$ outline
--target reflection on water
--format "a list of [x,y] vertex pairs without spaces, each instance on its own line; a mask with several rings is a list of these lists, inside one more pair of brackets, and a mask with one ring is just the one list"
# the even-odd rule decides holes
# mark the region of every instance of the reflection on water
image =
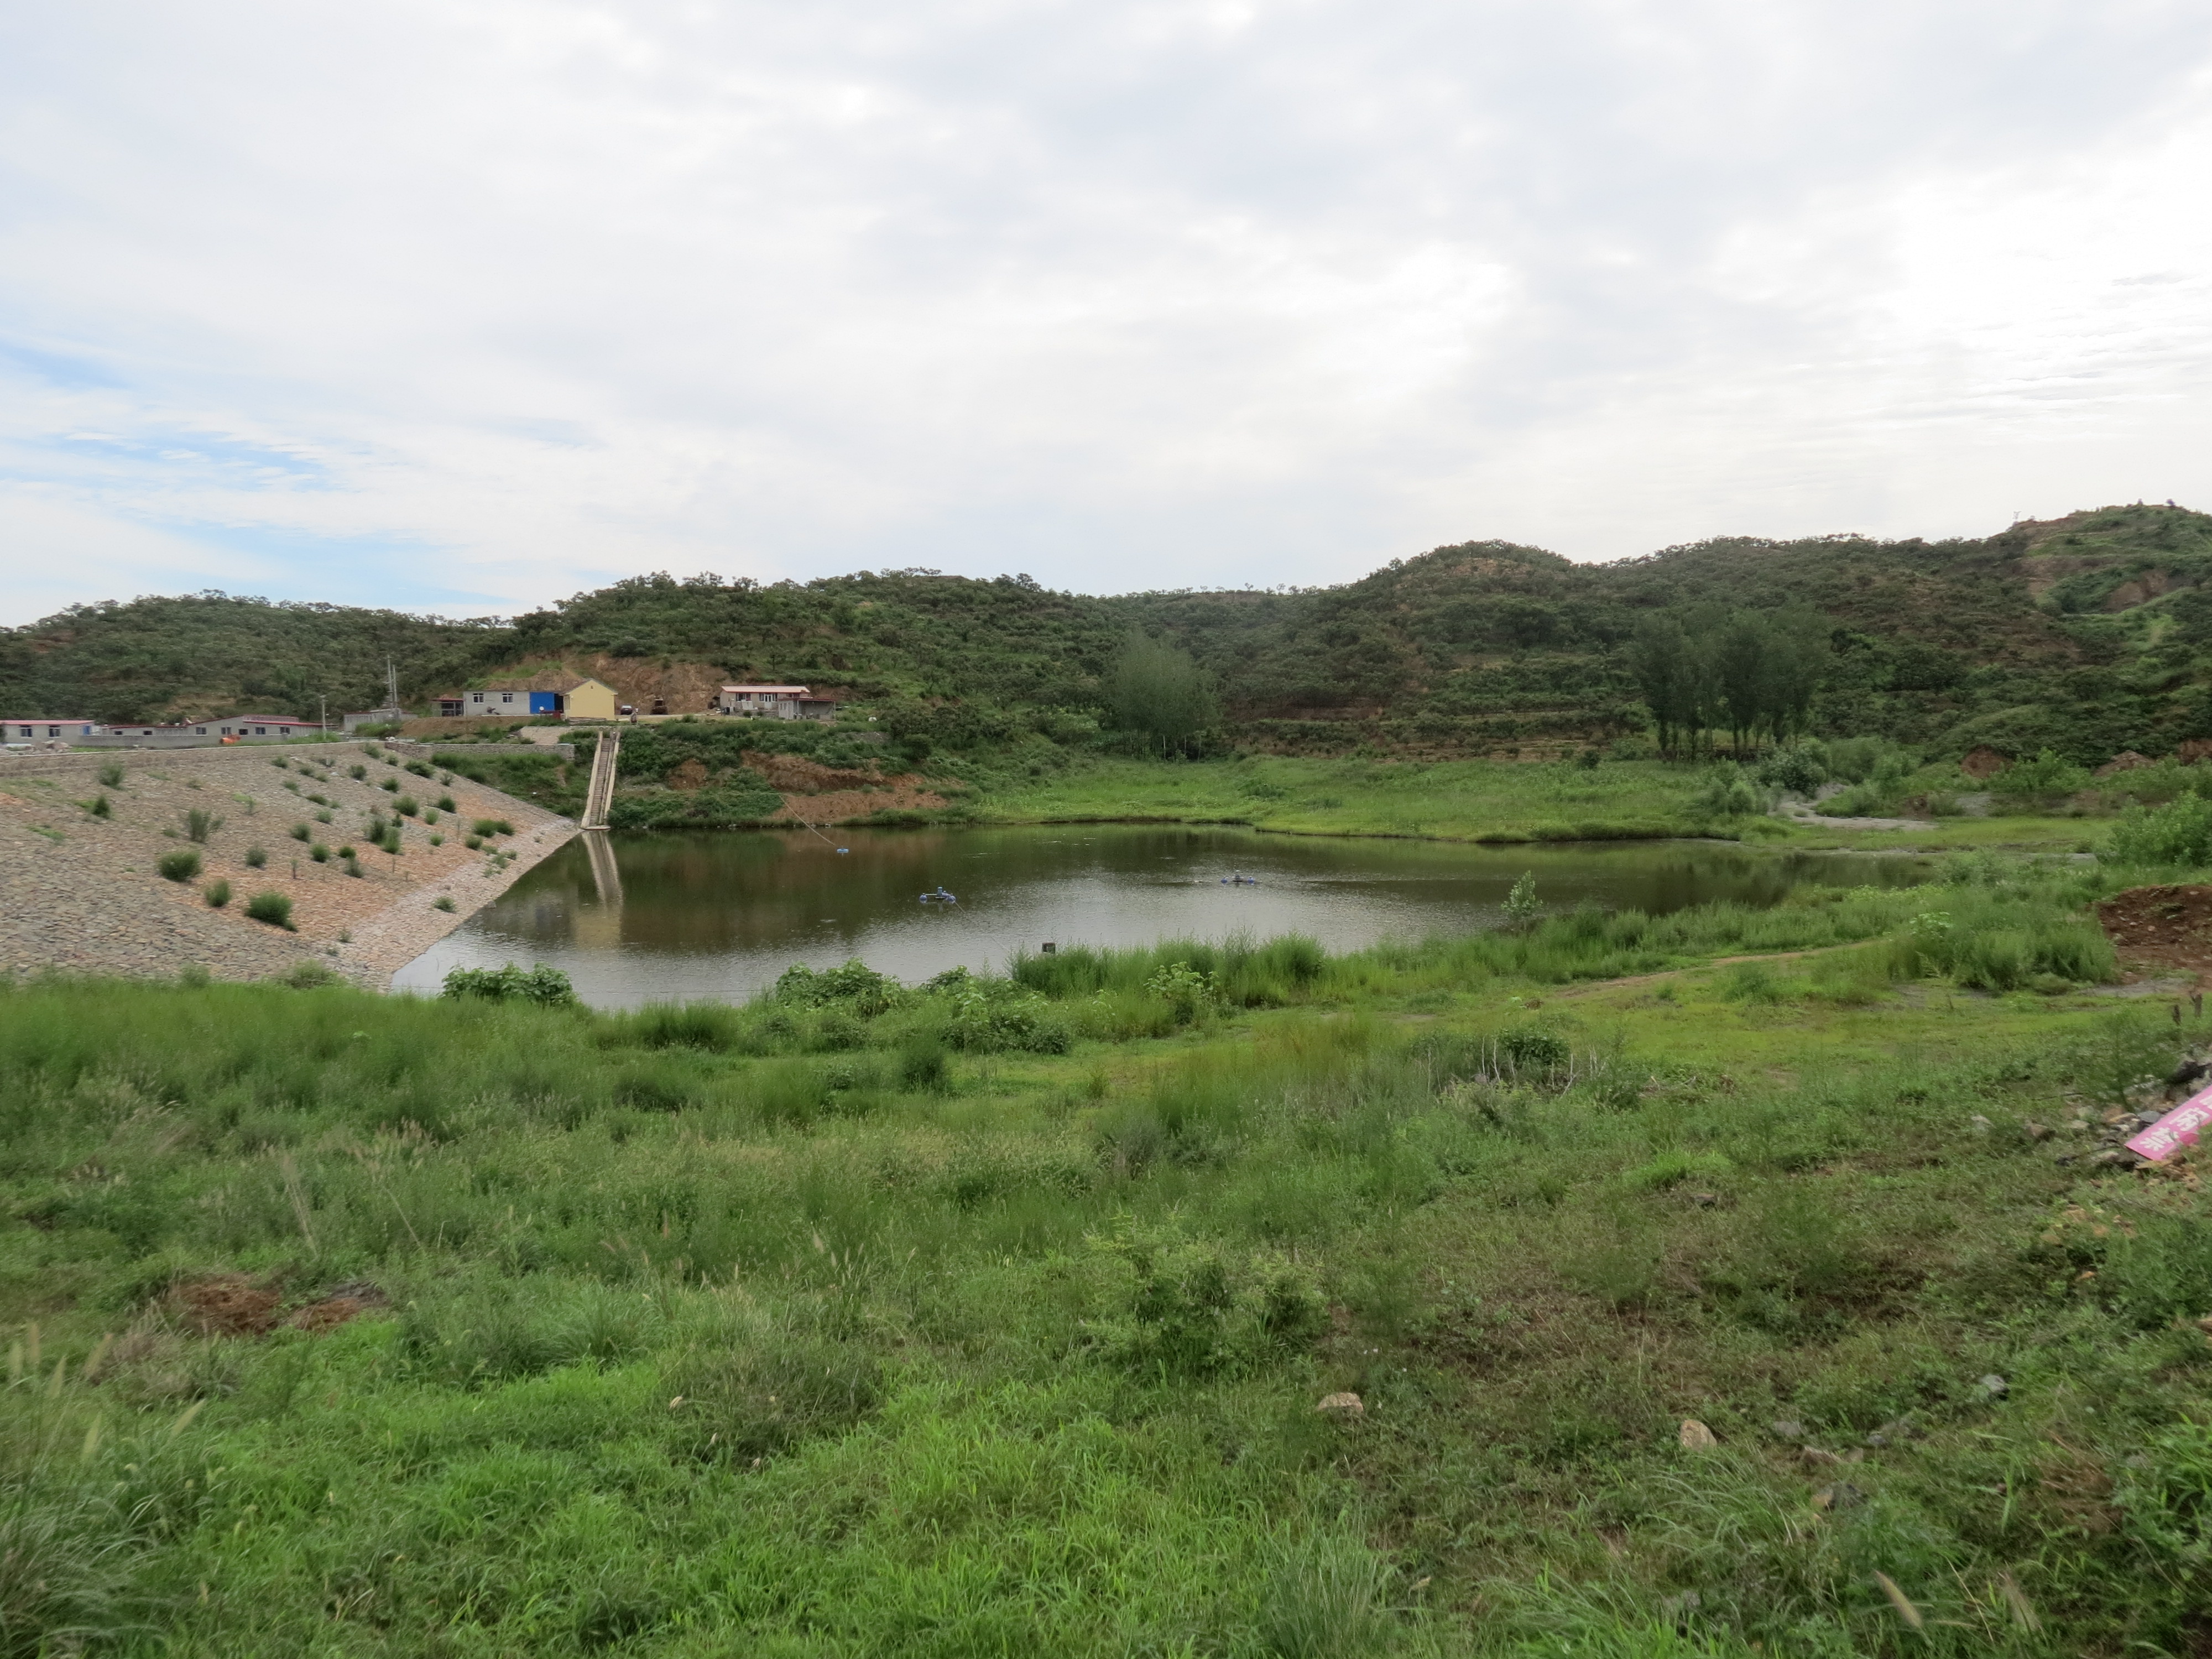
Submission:
[[[1046,942],[1136,945],[1167,937],[1307,933],[1334,950],[1496,926],[1512,883],[1529,871],[1549,908],[1588,902],[1662,913],[1719,898],[1768,905],[1797,885],[1897,884],[1917,878],[1917,860],[1869,855],[1757,853],[1720,842],[1633,842],[1510,848],[1446,847],[1431,842],[1293,838],[1229,829],[1086,826],[1022,830],[843,830],[833,842],[804,832],[579,836],[399,975],[399,988],[434,991],[451,967],[545,962],[567,971],[586,1001],[606,1007],[686,998],[744,999],[796,961],[823,968],[854,956],[910,982],[956,965],[999,969],[1015,949]],[[958,896],[957,905],[923,904],[918,896],[941,885]]]

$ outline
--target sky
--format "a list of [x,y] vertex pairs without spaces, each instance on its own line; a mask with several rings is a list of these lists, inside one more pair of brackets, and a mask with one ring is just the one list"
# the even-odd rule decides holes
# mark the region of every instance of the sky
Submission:
[[0,14],[0,623],[20,625],[80,601],[203,590],[501,616],[649,570],[775,580],[914,566],[1090,592],[1331,583],[1438,544],[1496,537],[1605,560],[1717,535],[1972,535],[2112,501],[2212,501],[2212,11],[2195,0],[899,0],[899,4],[465,0],[74,0]]

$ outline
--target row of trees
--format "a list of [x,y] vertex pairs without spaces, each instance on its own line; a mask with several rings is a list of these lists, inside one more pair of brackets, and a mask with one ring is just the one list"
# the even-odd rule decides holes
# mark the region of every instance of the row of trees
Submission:
[[1103,686],[1105,704],[1115,726],[1137,738],[1150,753],[1195,756],[1221,721],[1220,702],[1213,678],[1183,649],[1139,632],[1132,632],[1110,665]]
[[1630,647],[1630,666],[1657,729],[1659,745],[1669,756],[1709,750],[1717,733],[1726,732],[1739,756],[1770,742],[1784,743],[1802,735],[1809,725],[1814,696],[1829,654],[1827,621],[1812,611],[1729,612],[1703,607],[1689,613],[1652,616],[1640,626]]

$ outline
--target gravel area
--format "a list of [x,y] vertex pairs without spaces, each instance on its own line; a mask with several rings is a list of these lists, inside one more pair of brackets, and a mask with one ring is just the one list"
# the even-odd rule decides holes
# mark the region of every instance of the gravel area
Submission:
[[[360,744],[269,748],[20,756],[0,759],[0,970],[20,975],[46,970],[167,978],[195,965],[217,979],[247,980],[288,973],[303,961],[314,961],[371,988],[387,989],[392,974],[565,842],[574,823],[457,775],[445,782],[403,772],[394,750],[373,758]],[[403,852],[397,859],[369,847],[364,832],[373,807],[387,814],[400,794],[411,796],[424,813],[401,820]],[[294,933],[248,920],[246,903],[264,890],[291,897]],[[180,883],[159,875],[160,859],[190,848],[202,856],[201,873]],[[309,856],[313,844],[359,847],[360,877]],[[515,830],[473,853],[464,843],[477,818],[504,819]],[[186,839],[186,815],[196,808],[216,821],[202,844]],[[205,901],[211,883],[228,881],[233,897],[219,909]],[[101,767],[122,766],[120,786],[100,785]],[[247,861],[255,848],[266,855],[258,869]],[[107,816],[88,810],[104,796]]]

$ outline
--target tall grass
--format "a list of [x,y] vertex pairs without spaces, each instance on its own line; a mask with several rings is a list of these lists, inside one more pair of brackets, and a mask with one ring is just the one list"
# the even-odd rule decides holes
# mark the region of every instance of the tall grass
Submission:
[[[1884,1573],[1956,1652],[2178,1651],[2201,1612],[2207,1301],[2206,1200],[2186,1183],[2083,1185],[2025,1129],[2170,1069],[2183,1036],[2140,1012],[2065,1022],[1994,999],[1914,1016],[1942,1041],[1874,1048],[1715,989],[1697,1004],[1598,1017],[1492,999],[1449,1019],[1408,1024],[1393,997],[1494,961],[1516,974],[1755,939],[1862,933],[1938,908],[1925,892],[1807,904],[1784,927],[1718,909],[1686,921],[1563,916],[1522,934],[1319,959],[1309,950],[1097,958],[983,992],[1069,1021],[1175,967],[1335,1006],[1201,1016],[1173,1042],[979,1052],[946,1040],[970,982],[900,991],[845,969],[754,1004],[605,1013],[508,1000],[377,999],[345,988],[27,982],[0,989],[0,1312],[18,1352],[0,1415],[0,1519],[26,1568],[0,1587],[19,1650],[638,1652],[1397,1654],[1904,1652]],[[2002,878],[1941,898],[1958,925],[2029,926],[2066,891]],[[265,1299],[265,1328],[225,1335],[191,1298],[219,1274]],[[1681,1419],[1708,1423],[1720,1447],[1685,1450]],[[337,1294],[370,1311],[319,1332]],[[1361,1396],[1359,1416],[1315,1409],[1337,1391]],[[1859,1462],[1808,1467],[1799,1441]]]
[[[1014,981],[1055,1000],[1137,998],[1162,969],[1182,963],[1215,979],[1222,1002],[1232,1007],[1265,1007],[1508,981],[1559,984],[1659,972],[1722,955],[1754,955],[1820,950],[1904,933],[1919,947],[1897,956],[1898,977],[1957,973],[1960,982],[2007,989],[2039,975],[2095,983],[2112,976],[2112,952],[2081,907],[2100,885],[2094,877],[2044,873],[1996,887],[1973,886],[1971,872],[1963,893],[1946,887],[1807,890],[1771,908],[1721,902],[1660,915],[1589,908],[1545,919],[1532,927],[1384,945],[1331,956],[1309,939],[1177,940],[1127,949],[1065,946],[1051,956],[1018,953],[1008,969]],[[1947,927],[1940,948],[1913,929],[1916,919],[1942,908]]]

